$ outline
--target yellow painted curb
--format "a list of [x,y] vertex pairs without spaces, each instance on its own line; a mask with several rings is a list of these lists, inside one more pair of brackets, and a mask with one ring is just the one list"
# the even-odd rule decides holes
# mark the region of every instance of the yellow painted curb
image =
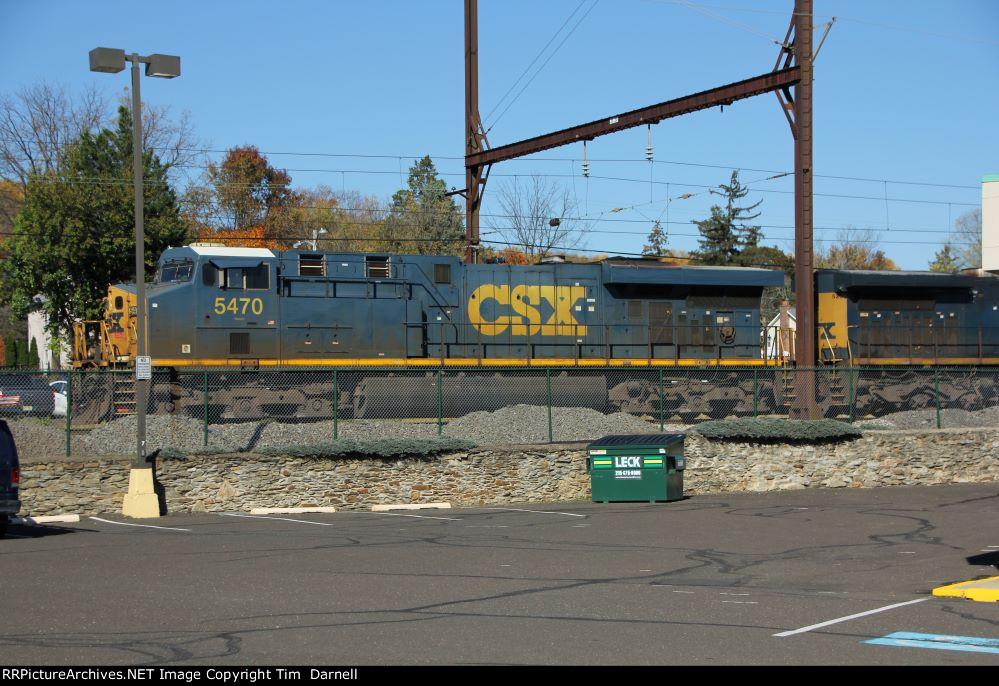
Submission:
[[933,589],[932,595],[940,597],[957,597],[975,601],[988,602],[999,602],[999,576],[983,579],[961,582]]

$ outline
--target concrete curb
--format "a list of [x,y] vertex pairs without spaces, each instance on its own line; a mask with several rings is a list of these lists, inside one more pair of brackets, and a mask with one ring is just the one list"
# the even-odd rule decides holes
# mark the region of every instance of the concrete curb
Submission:
[[13,524],[30,526],[39,525],[50,523],[75,523],[80,521],[79,515],[57,515],[30,517],[14,517],[9,521]]
[[335,513],[336,509],[331,506],[323,506],[321,507],[278,508],[254,508],[249,511],[250,514],[256,515],[279,514],[325,513]]
[[391,510],[409,510],[432,509],[450,509],[452,505],[448,502],[441,502],[437,503],[409,504],[372,505],[371,512],[383,512]]

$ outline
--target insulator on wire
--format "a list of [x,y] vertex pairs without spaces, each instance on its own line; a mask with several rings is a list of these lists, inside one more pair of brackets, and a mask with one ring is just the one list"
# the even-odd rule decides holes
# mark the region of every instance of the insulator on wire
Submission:
[[585,178],[589,176],[589,164],[587,158],[586,140],[584,141],[584,145],[582,167],[582,174]]
[[651,124],[648,127],[648,142],[646,150],[646,157],[647,161],[653,161],[653,149],[651,137]]

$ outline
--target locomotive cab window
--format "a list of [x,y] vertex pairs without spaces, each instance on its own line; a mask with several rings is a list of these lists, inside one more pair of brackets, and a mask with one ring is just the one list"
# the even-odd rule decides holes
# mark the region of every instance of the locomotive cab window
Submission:
[[202,282],[204,286],[217,287],[221,285],[220,280],[221,271],[212,264],[208,263],[202,264]]
[[225,270],[225,282],[224,287],[228,290],[243,290],[244,286],[244,269],[240,268],[229,268]]
[[116,296],[114,302],[114,309],[118,311],[122,311],[124,305],[122,296]]
[[325,262],[322,254],[301,254],[299,257],[299,274],[302,276],[325,276]]
[[245,286],[246,290],[267,290],[269,287],[269,267],[266,263],[262,263],[256,267],[245,269],[244,272]]
[[193,273],[193,262],[189,260],[179,260],[165,263],[160,270],[158,281],[160,283],[185,282],[190,280]]

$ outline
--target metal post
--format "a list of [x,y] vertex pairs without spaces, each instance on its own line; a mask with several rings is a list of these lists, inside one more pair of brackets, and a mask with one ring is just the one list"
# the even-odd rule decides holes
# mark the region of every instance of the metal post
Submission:
[[[144,234],[142,134],[139,66],[141,57],[137,54],[132,54],[127,57],[131,61],[133,138],[133,178],[135,242],[136,304],[137,327],[136,332],[138,356],[147,356],[147,350],[145,306]],[[146,454],[146,408],[149,386],[149,380],[135,379],[135,390],[137,426],[137,450],[135,468],[152,468]]]
[[338,375],[337,370],[333,370],[333,426],[334,440],[338,439],[338,412],[339,398]]
[[437,385],[438,407],[438,436],[442,435],[443,402],[442,385],[442,370],[439,368],[437,375]]
[[849,422],[853,424],[854,418],[854,409],[855,403],[853,374],[854,370],[852,366],[848,369],[849,375]]
[[934,372],[935,392],[936,414],[936,423],[939,430],[941,427],[941,411],[940,402],[939,379],[939,369],[935,367]]
[[661,367],[659,370],[659,398],[660,420],[660,432],[664,432],[664,372]]
[[754,368],[753,373],[753,396],[754,418],[758,416],[758,370]]
[[550,368],[546,370],[547,394],[548,427],[549,443],[553,443],[552,412],[552,398],[551,381]]
[[203,444],[206,448],[208,445],[209,423],[209,402],[208,379],[208,371],[206,370],[203,374],[203,393],[204,431]]
[[66,455],[68,458],[71,454],[71,426],[72,404],[72,387],[73,371],[71,368],[67,374],[66,403]]

